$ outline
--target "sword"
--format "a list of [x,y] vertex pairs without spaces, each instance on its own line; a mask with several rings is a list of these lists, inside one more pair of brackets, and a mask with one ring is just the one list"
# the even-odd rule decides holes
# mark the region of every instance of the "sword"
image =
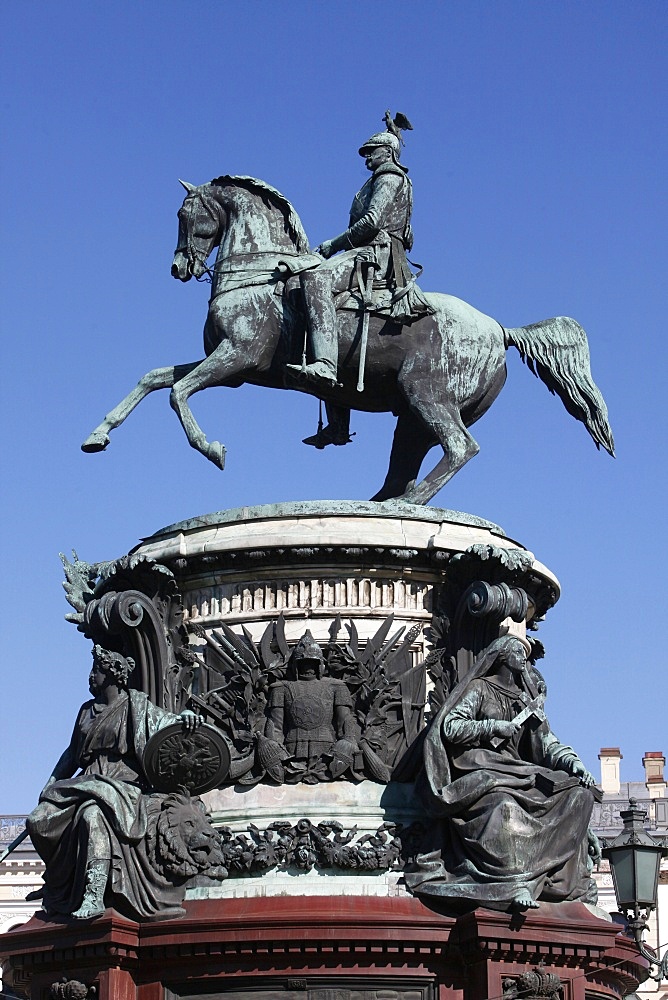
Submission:
[[6,857],[18,847],[28,836],[28,831],[26,827],[23,832],[16,837],[0,854],[0,865],[4,861]]
[[357,392],[364,392],[364,378],[368,338],[369,318],[372,302],[372,297],[374,273],[379,266],[375,261],[368,260],[360,261],[361,266],[367,266],[367,280],[365,289],[360,281],[363,301],[362,326],[358,375]]

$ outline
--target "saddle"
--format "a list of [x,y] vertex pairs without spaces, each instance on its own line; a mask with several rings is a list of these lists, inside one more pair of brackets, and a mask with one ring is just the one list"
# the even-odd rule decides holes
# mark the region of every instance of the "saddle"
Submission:
[[[412,274],[406,266],[396,269],[400,277],[395,287],[391,287],[385,279],[375,279],[370,290],[364,283],[368,270],[363,264],[375,262],[374,248],[354,248],[339,254],[336,259],[340,266],[350,263],[350,274],[346,289],[335,290],[334,303],[337,311],[349,311],[360,313],[364,311],[401,324],[409,324],[436,311],[422,290],[417,284],[417,276]],[[279,262],[286,275],[285,283],[276,290],[276,294],[299,292],[299,275],[304,271],[313,269],[323,264],[323,259],[317,254],[305,254]]]

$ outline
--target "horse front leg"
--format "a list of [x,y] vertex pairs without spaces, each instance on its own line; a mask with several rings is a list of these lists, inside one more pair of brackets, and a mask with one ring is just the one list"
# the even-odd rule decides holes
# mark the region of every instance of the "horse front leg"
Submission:
[[248,368],[248,360],[228,341],[223,341],[210,356],[201,362],[173,386],[170,396],[170,404],[175,411],[186,435],[189,444],[222,470],[224,469],[226,449],[219,441],[209,442],[194,416],[188,404],[190,396],[210,386],[220,385]]
[[91,453],[105,450],[109,443],[109,432],[121,425],[138,404],[150,393],[156,390],[171,387],[201,363],[201,360],[187,364],[153,369],[143,376],[132,391],[111,411],[106,415],[104,419],[89,435],[80,447],[84,452]]

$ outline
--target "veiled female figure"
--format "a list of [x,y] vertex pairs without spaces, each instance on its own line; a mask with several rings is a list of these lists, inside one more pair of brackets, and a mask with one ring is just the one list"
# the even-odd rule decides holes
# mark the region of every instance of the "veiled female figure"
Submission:
[[[595,781],[572,748],[561,743],[551,730],[541,708],[540,674],[528,665],[524,641],[507,635],[491,644],[466,677],[453,690],[434,719],[425,739],[421,780],[429,813],[444,820],[434,826],[432,850],[419,856],[414,870],[406,874],[406,884],[417,895],[442,898],[457,906],[481,905],[497,909],[526,909],[541,901],[595,900],[595,889],[590,874],[588,827],[594,799],[590,787]],[[523,722],[513,721],[532,701],[537,711]]]

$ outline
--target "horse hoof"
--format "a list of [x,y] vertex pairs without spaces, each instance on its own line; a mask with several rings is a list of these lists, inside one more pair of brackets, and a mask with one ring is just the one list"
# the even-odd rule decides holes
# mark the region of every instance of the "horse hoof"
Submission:
[[416,480],[412,480],[407,485],[404,493],[397,497],[396,499],[402,502],[417,505],[423,505],[427,503],[428,497],[426,499],[421,490],[416,489]]
[[207,451],[207,457],[222,471],[225,467],[226,447],[217,441],[214,441],[209,444]]
[[384,487],[376,494],[370,498],[372,502],[385,502],[390,501],[395,502],[412,503],[419,502],[412,499],[412,492],[416,484],[416,480],[412,480],[406,485],[404,493],[393,492],[391,487]]
[[109,436],[105,433],[97,432],[93,431],[81,446],[81,450],[87,453],[93,453],[105,450],[110,442]]

